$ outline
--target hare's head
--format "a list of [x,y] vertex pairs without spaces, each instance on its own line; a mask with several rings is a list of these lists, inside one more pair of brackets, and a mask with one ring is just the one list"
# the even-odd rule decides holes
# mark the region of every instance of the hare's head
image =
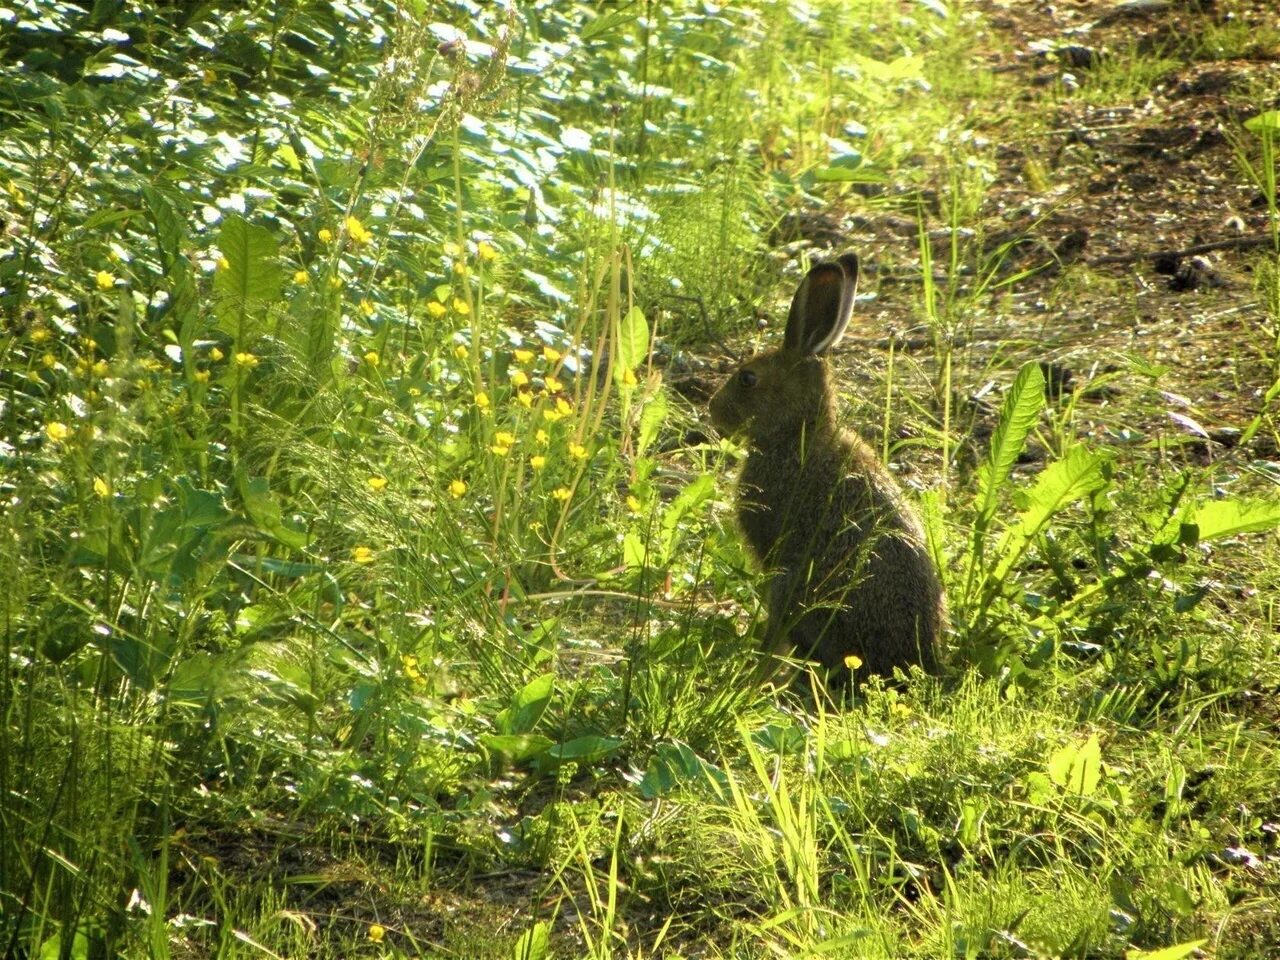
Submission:
[[857,256],[849,252],[835,260],[814,266],[802,281],[792,301],[782,348],[756,355],[742,364],[710,401],[711,420],[717,429],[726,434],[743,434],[760,444],[771,438],[798,437],[802,426],[834,418],[834,396],[828,385],[824,354],[840,340],[851,316],[859,269]]

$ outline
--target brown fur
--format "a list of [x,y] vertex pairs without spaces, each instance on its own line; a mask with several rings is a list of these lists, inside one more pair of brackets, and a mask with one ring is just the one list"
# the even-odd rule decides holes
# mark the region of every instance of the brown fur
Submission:
[[753,555],[770,571],[766,649],[777,654],[790,650],[825,666],[836,683],[848,676],[844,658],[857,655],[863,665],[856,674],[886,675],[914,664],[935,673],[945,609],[940,581],[926,547],[922,523],[874,452],[854,434],[838,427],[834,392],[823,353],[837,342],[847,321],[857,275],[857,259],[850,255],[814,268],[796,293],[784,346],[746,361],[711,400],[709,411],[718,430],[745,435],[749,453],[739,480],[738,518]]

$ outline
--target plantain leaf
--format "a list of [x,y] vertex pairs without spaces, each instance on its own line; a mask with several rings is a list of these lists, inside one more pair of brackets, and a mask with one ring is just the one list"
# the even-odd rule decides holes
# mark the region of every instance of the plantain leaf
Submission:
[[619,322],[613,370],[615,381],[621,384],[626,371],[632,371],[644,361],[647,356],[649,348],[649,328],[643,312],[639,307],[633,307]]

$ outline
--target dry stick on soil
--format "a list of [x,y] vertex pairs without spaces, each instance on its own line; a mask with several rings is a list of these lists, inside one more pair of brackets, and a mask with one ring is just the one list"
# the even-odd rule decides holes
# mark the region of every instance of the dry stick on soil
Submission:
[[1185,257],[1212,251],[1226,249],[1250,249],[1272,243],[1274,238],[1269,234],[1258,234],[1238,237],[1199,244],[1176,250],[1139,252],[1124,254],[1105,255],[1090,259],[1088,265],[1093,266],[1169,258],[1179,259]]

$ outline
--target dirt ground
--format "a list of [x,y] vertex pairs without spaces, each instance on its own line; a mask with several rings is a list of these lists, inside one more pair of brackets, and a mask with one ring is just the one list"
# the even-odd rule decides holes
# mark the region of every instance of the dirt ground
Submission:
[[[961,227],[967,256],[961,277],[947,277],[950,235],[946,201],[924,194],[935,258],[933,272],[941,288],[957,290],[950,334],[956,358],[952,424],[980,445],[994,420],[1001,385],[1028,359],[1039,359],[1060,400],[1082,387],[1075,414],[1082,432],[1099,442],[1135,446],[1205,462],[1235,448],[1272,382],[1275,333],[1269,326],[1253,271],[1272,244],[1265,198],[1241,168],[1241,152],[1257,165],[1258,139],[1241,126],[1246,118],[1280,106],[1280,50],[1273,40],[1280,11],[1273,0],[1239,3],[1204,0],[1131,0],[1127,2],[988,0],[978,5],[986,21],[979,69],[993,71],[1013,97],[1005,104],[975,103],[967,123],[993,147],[998,170],[983,202],[977,227]],[[889,341],[899,349],[894,377],[905,378],[905,406],[940,410],[932,369],[938,346],[920,316],[918,192],[912,191],[897,208],[880,196],[852,214],[821,210],[789,223],[787,239],[827,246],[838,236],[864,256],[875,298],[859,307],[837,362],[869,404],[881,403]],[[1250,443],[1249,458],[1277,459],[1276,438],[1264,426]],[[903,425],[898,440],[919,432]]]

